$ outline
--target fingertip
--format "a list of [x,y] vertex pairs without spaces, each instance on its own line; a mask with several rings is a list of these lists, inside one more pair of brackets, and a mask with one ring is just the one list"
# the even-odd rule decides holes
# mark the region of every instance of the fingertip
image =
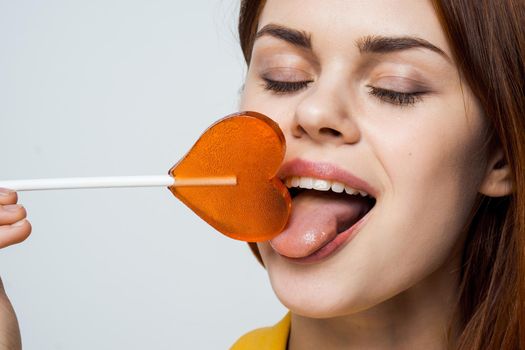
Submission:
[[0,188],[0,205],[3,205],[16,204],[18,200],[18,197],[17,192],[10,189],[2,188]]
[[27,211],[24,206],[20,205],[20,208],[22,219],[26,219],[27,217]]
[[22,242],[26,240],[30,235],[32,231],[32,226],[28,220],[24,219],[23,218],[24,224],[22,227],[22,229],[18,237],[19,238],[15,240],[13,244],[17,244]]
[[26,228],[27,232],[23,240],[27,239],[31,233],[32,231],[32,226],[30,222],[26,219],[24,219],[26,223]]
[[0,248],[5,248],[12,245],[20,243],[24,241],[28,238],[32,231],[32,226],[27,219],[23,219],[0,231]]

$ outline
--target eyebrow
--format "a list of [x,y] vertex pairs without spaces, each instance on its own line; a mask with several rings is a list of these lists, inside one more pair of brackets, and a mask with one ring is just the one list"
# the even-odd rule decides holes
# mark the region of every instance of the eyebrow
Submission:
[[[451,61],[450,57],[441,49],[428,41],[419,37],[407,36],[392,37],[382,36],[364,36],[356,41],[356,45],[361,53],[369,53],[384,54],[411,49],[416,48],[422,48],[430,50],[439,54],[444,57],[447,61]],[[304,31],[294,29],[284,26],[276,24],[268,24],[257,32],[255,39],[268,35],[287,42],[297,47],[305,49],[312,50],[311,35]]]
[[410,36],[391,37],[379,36],[366,36],[356,40],[356,45],[361,53],[375,53],[382,54],[411,49],[416,48],[422,48],[430,50],[439,54],[449,61],[451,61],[449,56],[441,49],[424,39]]
[[279,25],[275,24],[268,24],[258,31],[255,38],[259,38],[263,36],[268,35],[285,41],[297,47],[312,50],[311,36],[305,32]]

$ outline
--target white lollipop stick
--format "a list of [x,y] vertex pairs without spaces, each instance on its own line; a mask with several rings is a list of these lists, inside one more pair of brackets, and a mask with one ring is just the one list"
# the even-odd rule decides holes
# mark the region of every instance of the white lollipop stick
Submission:
[[114,177],[98,177],[41,179],[0,181],[0,188],[5,188],[17,191],[47,190],[68,189],[106,188],[121,187],[150,187],[191,186],[230,186],[238,184],[236,176],[216,177],[177,178],[167,175],[161,175],[159,176],[136,176]]

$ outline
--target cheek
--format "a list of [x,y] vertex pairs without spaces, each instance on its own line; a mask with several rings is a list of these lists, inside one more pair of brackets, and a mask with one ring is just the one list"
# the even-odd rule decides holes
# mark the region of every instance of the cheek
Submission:
[[447,108],[441,113],[437,110],[411,122],[399,120],[388,127],[388,122],[373,132],[373,148],[384,170],[386,187],[384,195],[378,203],[377,214],[373,235],[378,247],[373,248],[389,260],[404,262],[397,271],[392,271],[391,283],[396,284],[395,279],[403,275],[406,283],[410,283],[446,262],[460,241],[463,229],[466,224],[484,174],[485,158],[482,149],[485,127],[483,119],[476,113],[466,116],[463,108]]
[[250,69],[245,81],[244,89],[242,93],[239,108],[242,111],[255,111],[264,114],[279,124],[279,125],[284,132],[289,129],[292,122],[299,96],[294,97],[286,96],[278,96],[264,89],[264,83],[260,81]]
[[425,120],[418,120],[407,123],[401,123],[393,130],[378,130],[369,137],[374,139],[377,156],[381,162],[391,191],[386,191],[387,195],[411,196],[414,201],[431,203],[436,209],[443,206],[454,205],[462,205],[461,200],[466,195],[470,197],[476,194],[484,174],[485,160],[485,154],[483,150],[484,130],[484,123],[480,116],[467,117],[462,109],[454,113],[449,110],[445,116],[439,114],[424,116]]

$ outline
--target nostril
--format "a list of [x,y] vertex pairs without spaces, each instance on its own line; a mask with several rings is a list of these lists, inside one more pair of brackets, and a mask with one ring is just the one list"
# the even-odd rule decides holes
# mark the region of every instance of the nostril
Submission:
[[294,137],[299,138],[303,136],[303,135],[307,135],[307,131],[300,125],[297,125],[296,127],[291,130],[293,130],[292,133]]
[[324,127],[320,129],[319,132],[320,135],[324,135],[338,137],[342,136],[341,132],[331,128]]

